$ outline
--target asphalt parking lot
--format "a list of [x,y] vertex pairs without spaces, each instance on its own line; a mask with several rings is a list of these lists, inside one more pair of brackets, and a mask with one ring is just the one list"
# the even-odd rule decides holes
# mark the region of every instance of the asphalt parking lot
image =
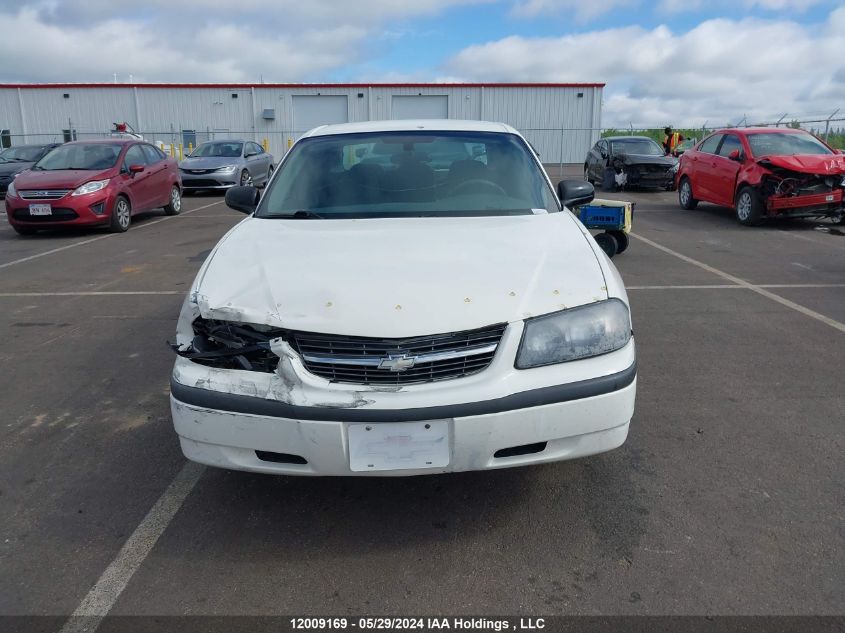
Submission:
[[831,225],[800,220],[744,229],[726,209],[703,205],[696,211],[681,211],[672,192],[621,193],[637,203],[631,247],[614,260],[630,290],[639,355],[639,397],[629,439],[621,449],[601,456],[543,467],[404,479],[327,479],[283,478],[208,469],[184,462],[171,426],[167,397],[172,354],[166,345],[191,278],[219,237],[244,216],[225,208],[221,196],[186,197],[182,216],[169,218],[157,211],[138,219],[128,233],[43,234],[22,239],[0,221],[0,299],[3,337],[0,451],[0,615],[331,614],[778,614],[841,614],[845,609],[845,470],[842,466],[845,401],[845,235]]

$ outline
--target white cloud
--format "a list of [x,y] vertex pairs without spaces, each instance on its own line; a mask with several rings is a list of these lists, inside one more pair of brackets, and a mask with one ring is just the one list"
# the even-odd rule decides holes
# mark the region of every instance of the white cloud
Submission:
[[696,11],[706,8],[712,8],[722,5],[726,7],[735,7],[748,11],[759,9],[778,12],[790,11],[802,13],[815,6],[833,4],[835,0],[660,0],[657,6],[657,13],[675,13]]
[[517,17],[534,17],[544,14],[551,14],[558,15],[573,14],[578,22],[584,22],[597,17],[618,8],[628,7],[639,4],[639,0],[594,0],[587,2],[580,0],[516,0],[512,12]]
[[845,76],[845,7],[832,12],[824,25],[804,25],[788,20],[710,20],[685,33],[674,33],[663,25],[650,30],[638,26],[594,31],[553,38],[527,38],[515,36],[466,48],[447,61],[444,71],[467,80],[498,81],[606,82],[604,118],[605,125],[655,125],[735,121],[745,115],[752,119],[776,118],[785,112],[801,113],[831,111],[845,100],[845,83],[834,78]]
[[[4,34],[0,41],[0,58],[14,62],[4,65],[2,80],[33,81],[107,81],[115,72],[125,78],[131,73],[136,81],[234,81],[257,80],[260,74],[288,81],[303,81],[325,72],[355,61],[355,52],[360,50],[367,31],[357,26],[336,26],[318,30],[303,30],[280,37],[231,24],[208,25],[174,34],[160,31],[143,22],[112,18],[86,26],[65,26],[43,21],[38,13],[31,9],[25,9],[4,19]],[[48,42],[48,47],[32,46],[32,42]]]

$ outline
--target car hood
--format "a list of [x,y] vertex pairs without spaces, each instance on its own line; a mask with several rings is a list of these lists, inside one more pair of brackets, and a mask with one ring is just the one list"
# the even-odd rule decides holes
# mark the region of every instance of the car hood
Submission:
[[758,158],[757,163],[767,167],[777,167],[801,173],[826,175],[845,174],[845,155],[837,154],[833,155],[802,155],[780,156],[769,156]]
[[179,163],[179,167],[183,169],[215,169],[223,166],[240,163],[241,159],[238,157],[197,157],[193,158],[189,157]]
[[16,176],[15,187],[19,190],[42,189],[73,189],[89,181],[109,178],[113,173],[113,169],[105,170],[63,170],[45,171],[31,170]]
[[646,164],[663,165],[667,167],[673,166],[678,161],[673,157],[634,154],[617,154],[616,157],[625,164]]
[[34,165],[34,162],[0,162],[0,176],[7,176],[13,174],[15,174],[30,168]]
[[603,272],[586,235],[569,212],[543,215],[471,218],[426,218],[331,220],[281,220],[249,218],[236,227],[220,242],[199,273],[193,296],[203,317],[317,332],[391,338],[459,331],[522,319],[608,298]]

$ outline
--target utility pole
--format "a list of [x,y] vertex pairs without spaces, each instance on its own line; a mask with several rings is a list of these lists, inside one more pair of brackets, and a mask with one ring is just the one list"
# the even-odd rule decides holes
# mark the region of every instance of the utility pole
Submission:
[[829,133],[830,122],[833,117],[838,113],[840,109],[838,107],[828,118],[825,122],[825,133],[824,138],[826,143],[828,141]]

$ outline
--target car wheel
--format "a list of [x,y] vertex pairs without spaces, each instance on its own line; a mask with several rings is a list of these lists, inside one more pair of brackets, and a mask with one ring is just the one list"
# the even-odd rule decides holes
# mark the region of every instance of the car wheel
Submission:
[[164,206],[165,213],[171,216],[179,215],[181,208],[181,193],[178,186],[175,185],[171,187],[170,196],[168,204]]
[[246,170],[242,170],[240,177],[240,186],[247,186],[252,185],[252,179],[250,173]]
[[613,231],[609,233],[616,239],[617,249],[616,253],[619,254],[623,253],[628,247],[630,241],[628,235],[622,231]]
[[618,244],[615,237],[609,233],[599,233],[594,238],[595,240],[609,258],[611,258],[618,253]]
[[12,225],[13,230],[18,234],[24,236],[34,235],[36,233],[36,229],[25,227],[21,227]]
[[742,225],[749,226],[754,226],[761,223],[763,215],[763,204],[756,189],[749,186],[742,187],[737,195],[735,206],[736,218]]
[[688,177],[684,176],[681,180],[678,188],[680,205],[683,209],[692,210],[696,208],[699,202],[694,197],[691,182]]
[[112,212],[109,228],[110,232],[118,233],[127,231],[131,223],[131,207],[128,199],[122,196],[116,198]]

